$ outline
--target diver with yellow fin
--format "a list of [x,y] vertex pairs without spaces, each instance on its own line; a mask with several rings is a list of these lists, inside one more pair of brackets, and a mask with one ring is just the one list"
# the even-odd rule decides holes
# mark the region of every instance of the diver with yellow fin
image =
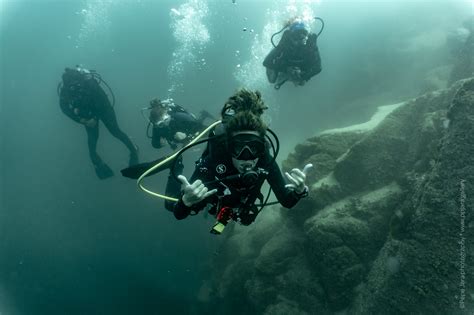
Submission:
[[[220,234],[228,222],[232,220],[245,225],[251,224],[266,204],[268,204],[269,192],[265,199],[260,189],[266,180],[274,192],[279,204],[287,208],[291,208],[302,198],[308,195],[308,188],[305,184],[306,173],[313,165],[307,164],[303,170],[295,168],[289,173],[284,173],[290,183],[286,183],[281,171],[275,160],[279,149],[278,138],[263,122],[261,116],[266,108],[259,92],[254,92],[242,89],[229,98],[221,112],[222,120],[213,124],[186,146],[171,156],[154,166],[140,177],[138,183],[140,188],[156,196],[167,199],[166,207],[170,210],[171,205],[175,216],[179,220],[198,213],[207,206],[209,213],[216,217],[217,221],[211,229],[211,233]],[[152,172],[163,169],[163,165],[170,167],[170,161],[178,161],[181,154],[193,146],[204,142],[209,142],[206,148],[196,165],[195,170],[189,181],[185,176],[172,173],[181,183],[180,191],[175,194],[176,198],[172,198],[151,192],[142,186],[141,180]],[[209,139],[199,140],[206,131],[210,131]],[[276,146],[270,136],[274,138]]]

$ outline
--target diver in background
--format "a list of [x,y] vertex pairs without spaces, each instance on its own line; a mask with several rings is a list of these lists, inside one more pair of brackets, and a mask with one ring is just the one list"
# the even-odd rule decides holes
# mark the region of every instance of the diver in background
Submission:
[[186,110],[181,106],[174,103],[173,99],[168,99],[162,100],[155,98],[150,101],[150,109],[149,122],[153,125],[152,136],[152,146],[158,149],[164,147],[164,140],[168,143],[173,150],[177,148],[179,144],[183,146],[193,139],[194,136],[205,128],[204,122],[207,118],[214,119],[207,111],[202,110],[199,118]]
[[[172,150],[176,150],[180,144],[182,147],[189,143],[194,137],[206,128],[204,122],[207,118],[215,120],[206,110],[201,111],[199,119],[194,114],[190,113],[180,106],[174,103],[172,99],[161,100],[157,98],[150,100],[150,107],[142,108],[142,115],[145,110],[150,110],[149,117],[145,117],[148,121],[147,136],[151,138],[152,146],[158,149],[163,148],[167,142]],[[137,180],[143,173],[154,165],[169,157],[169,154],[153,161],[141,163],[121,170],[122,176]],[[170,162],[148,175],[155,174],[165,169],[170,168]],[[149,130],[151,126],[153,128],[151,136]],[[182,166],[180,162],[178,168],[182,170]]]
[[[297,85],[302,86],[314,76],[321,72],[321,60],[317,43],[317,37],[321,34],[322,30],[317,34],[308,32],[304,23],[295,19],[293,22],[289,22],[284,28],[272,36],[272,42],[274,47],[266,57],[263,63],[266,69],[267,78],[270,83],[274,84],[275,89],[279,89],[286,81],[290,81]],[[273,36],[285,30],[278,45],[274,45],[273,40]]]
[[60,107],[64,114],[76,122],[85,126],[88,138],[88,143],[89,155],[95,169],[96,175],[101,179],[105,179],[115,175],[107,164],[103,162],[97,152],[97,143],[99,136],[99,120],[101,120],[112,135],[123,143],[127,147],[130,152],[129,161],[129,165],[133,165],[138,163],[138,147],[134,145],[128,136],[122,131],[118,125],[115,112],[107,95],[100,85],[103,81],[97,73],[78,67],[76,69],[66,68],[62,76],[62,85],[58,85],[60,101]]
[[[189,143],[193,138],[207,127],[203,124],[206,119],[215,119],[206,110],[201,111],[199,118],[178,105],[171,99],[160,100],[159,98],[155,98],[150,101],[150,106],[141,110],[151,110],[148,119],[149,123],[146,135],[152,139],[152,146],[157,149],[163,148],[167,142],[171,149],[175,150],[180,146],[182,147]],[[168,158],[169,154],[156,160],[135,165],[125,169],[121,170],[122,176],[130,178],[137,179],[147,170],[158,163]],[[170,172],[167,182],[166,189],[166,195],[173,196],[177,195],[180,191],[181,184]],[[174,165],[173,173],[177,174],[181,174],[184,168],[181,155]],[[148,175],[155,174],[171,167],[172,162],[165,164]],[[171,211],[173,210],[172,203],[165,201],[165,208]],[[152,126],[152,136],[148,135],[150,126]]]

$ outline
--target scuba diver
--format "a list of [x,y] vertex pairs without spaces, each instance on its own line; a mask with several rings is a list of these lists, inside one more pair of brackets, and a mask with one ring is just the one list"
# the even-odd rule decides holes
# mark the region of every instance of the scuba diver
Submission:
[[[324,24],[323,20],[319,18],[314,18],[321,21],[322,27],[318,34],[313,33],[309,33],[304,23],[298,20],[294,19],[286,24],[281,30],[271,36],[271,42],[274,47],[266,57],[263,63],[266,69],[267,78],[270,83],[274,84],[275,89],[279,89],[286,81],[290,81],[297,85],[302,86],[314,76],[321,72],[321,60],[317,43],[317,39],[324,28]],[[282,32],[284,32],[277,46],[273,43],[273,37]]]
[[[175,104],[173,99],[160,100],[159,98],[155,98],[150,101],[150,107],[143,110],[150,110],[149,119],[149,123],[147,129],[147,136],[150,137],[149,132],[150,126],[153,126],[151,139],[153,148],[159,149],[163,147],[166,140],[172,150],[177,149],[178,145],[184,146],[190,142],[193,138],[206,128],[204,122],[207,118],[215,120],[213,116],[205,110],[201,110],[199,118],[186,110],[182,106]],[[152,166],[168,158],[170,156],[164,156],[155,161],[138,164],[122,171],[123,176],[136,179],[144,172]],[[166,191],[166,195],[173,195],[180,191],[181,184],[170,171],[167,182]],[[173,170],[174,174],[181,174],[184,168],[181,155],[174,165]],[[172,211],[172,207],[168,201],[165,201],[165,208]]]
[[[268,201],[269,193],[265,201],[260,189],[267,180],[279,203],[286,208],[291,208],[302,198],[308,195],[308,188],[305,184],[306,172],[313,166],[309,164],[302,170],[296,168],[285,174],[290,184],[286,183],[275,160],[277,151],[266,132],[271,132],[276,139],[276,135],[268,129],[260,117],[266,108],[259,92],[253,92],[243,89],[228,99],[222,111],[222,123],[211,131],[207,147],[201,157],[196,163],[195,170],[189,181],[184,175],[176,176],[182,183],[182,191],[173,209],[175,217],[179,220],[183,219],[190,215],[195,215],[207,206],[209,213],[215,216],[217,220],[210,232],[219,235],[231,219],[247,226],[252,223]],[[273,157],[269,152],[273,148]],[[254,203],[259,199],[259,204]]]
[[[121,171],[124,176],[138,179],[138,186],[147,193],[165,199],[165,207],[172,212],[179,221],[190,215],[195,215],[209,205],[208,212],[218,218],[210,232],[214,234],[221,234],[228,222],[233,220],[245,225],[251,224],[266,205],[279,203],[285,207],[291,208],[302,198],[308,195],[308,188],[305,184],[306,174],[313,165],[307,164],[302,171],[296,168],[285,174],[290,184],[286,183],[278,166],[275,161],[279,150],[278,138],[262,121],[261,116],[266,108],[259,93],[242,89],[228,99],[221,112],[222,120],[213,123],[187,145],[174,154],[159,162],[147,170],[131,167]],[[157,194],[143,187],[141,183],[143,178],[169,168],[175,180],[179,180],[180,185],[170,185],[168,180],[166,195]],[[187,150],[206,141],[208,145],[196,163],[195,170],[189,181],[182,174],[181,155]],[[278,202],[267,203],[271,190],[268,193],[265,200],[260,190],[266,179],[275,192]],[[209,130],[211,135],[207,139],[199,140]],[[270,138],[269,134],[273,136],[277,147]],[[269,153],[271,148],[273,156]],[[258,198],[259,204],[255,203]]]
[[[129,165],[133,165],[138,163],[138,147],[134,145],[128,136],[122,131],[118,125],[113,105],[115,101],[112,90],[97,72],[88,70],[78,66],[74,69],[66,68],[62,76],[62,82],[58,86],[58,94],[60,98],[60,107],[64,114],[76,122],[85,126],[88,138],[88,143],[89,155],[99,179],[104,179],[114,176],[113,172],[107,164],[103,162],[97,152],[97,143],[99,135],[99,128],[98,123],[100,119],[112,135],[119,140],[127,147],[130,152],[129,159]],[[112,95],[112,105],[106,93],[101,86],[101,82],[107,87]]]
[[[167,142],[172,150],[176,150],[179,144],[183,147],[191,141],[201,131],[205,129],[204,121],[208,118],[216,120],[211,114],[204,110],[201,111],[199,118],[186,110],[182,106],[178,105],[170,98],[162,100],[158,98],[153,98],[150,102],[150,106],[146,107],[141,110],[143,116],[148,122],[146,133],[147,137],[151,139],[152,146],[157,149],[162,149]],[[122,176],[133,179],[137,179],[144,173],[154,165],[170,157],[170,154],[153,161],[137,164],[121,170]],[[147,175],[152,175],[170,167],[173,163],[167,163],[158,169]],[[178,167],[182,168],[181,160],[179,160]],[[149,111],[148,117],[145,116],[145,111]],[[150,136],[150,129],[152,126],[152,131]]]
[[149,127],[153,125],[151,140],[152,138],[152,146],[158,149],[164,147],[164,142],[165,140],[174,151],[179,145],[177,144],[185,145],[194,138],[194,136],[205,128],[204,121],[208,118],[215,120],[207,111],[202,110],[199,118],[187,111],[181,106],[174,103],[173,99],[168,99],[162,100],[155,98],[150,101],[150,107],[146,108],[150,110],[149,123],[147,131],[147,136],[149,133]]

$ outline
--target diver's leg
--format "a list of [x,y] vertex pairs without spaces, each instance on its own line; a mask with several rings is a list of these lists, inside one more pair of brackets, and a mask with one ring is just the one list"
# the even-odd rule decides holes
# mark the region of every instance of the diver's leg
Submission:
[[277,71],[272,69],[266,68],[266,73],[269,83],[273,83],[272,84],[276,82],[278,76],[278,72]]
[[[177,198],[179,198],[181,193],[181,183],[175,179],[173,175],[171,169],[168,178],[166,188],[166,196]],[[183,171],[184,167],[183,163],[182,162],[182,156],[179,156],[175,166],[175,172],[176,176],[181,175]],[[165,200],[165,208],[168,210],[173,212],[175,203],[176,202],[172,201]]]
[[276,84],[275,82],[274,88],[278,90],[281,86],[287,82],[290,78],[288,74],[289,73],[283,72],[278,72],[277,75]]
[[89,155],[92,162],[94,166],[96,174],[101,179],[105,179],[109,177],[113,176],[113,171],[104,163],[100,157],[97,152],[97,145],[99,134],[99,128],[97,123],[95,127],[85,127],[87,132],[88,139],[88,143]]
[[119,140],[127,147],[130,152],[130,156],[129,165],[133,165],[138,164],[138,147],[131,142],[130,138],[119,128],[118,124],[114,110],[111,106],[106,106],[103,111],[100,117],[104,124],[112,135]]
[[97,144],[99,135],[99,131],[98,124],[96,126],[92,127],[85,127],[86,131],[87,131],[89,155],[91,160],[94,165],[102,163],[102,161],[100,157],[97,152]]

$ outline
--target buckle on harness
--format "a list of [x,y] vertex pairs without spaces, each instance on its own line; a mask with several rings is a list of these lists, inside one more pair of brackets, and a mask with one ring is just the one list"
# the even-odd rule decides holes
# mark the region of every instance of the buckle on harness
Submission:
[[217,220],[215,224],[213,226],[210,232],[210,233],[218,235],[222,233],[224,229],[227,224],[233,217],[233,211],[231,207],[222,207],[219,211],[216,216]]

